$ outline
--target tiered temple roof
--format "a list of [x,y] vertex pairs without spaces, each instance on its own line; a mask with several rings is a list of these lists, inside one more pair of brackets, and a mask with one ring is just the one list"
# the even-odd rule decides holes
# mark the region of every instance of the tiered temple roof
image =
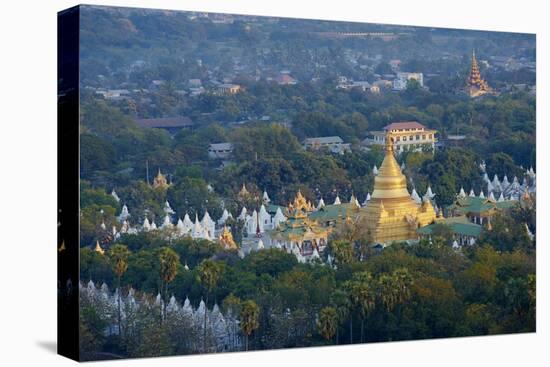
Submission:
[[483,79],[481,77],[479,69],[475,55],[475,52],[472,52],[472,56],[471,67],[469,75],[467,81],[467,85],[466,89],[470,96],[471,97],[477,97],[482,95],[488,93],[492,92],[492,89],[488,86],[487,82]]

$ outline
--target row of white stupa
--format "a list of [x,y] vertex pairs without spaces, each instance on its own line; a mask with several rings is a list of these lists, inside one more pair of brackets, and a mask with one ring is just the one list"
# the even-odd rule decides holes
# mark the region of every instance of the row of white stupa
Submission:
[[[197,214],[194,222],[190,220],[190,216],[186,213],[183,219],[179,218],[177,223],[173,224],[171,216],[175,214],[168,201],[166,201],[163,209],[165,216],[160,228],[161,229],[176,227],[181,235],[189,235],[194,238],[214,239],[216,229],[216,223],[211,218],[207,210],[200,222]],[[248,234],[264,233],[267,230],[271,230],[275,229],[283,222],[287,219],[279,207],[273,216],[268,213],[265,206],[271,201],[266,191],[264,190],[262,199],[263,203],[260,207],[259,211],[255,210],[249,212],[246,207],[243,207],[237,219],[245,222],[244,226]],[[120,233],[135,234],[141,230],[146,231],[160,229],[155,222],[150,220],[146,217],[143,222],[140,229],[135,228],[130,226],[128,220],[130,214],[127,205],[123,205],[120,213],[118,219],[122,224]],[[222,215],[217,222],[218,229],[221,229],[229,218],[235,218],[224,208]],[[352,195],[349,202],[354,204],[359,207],[364,206],[370,201],[371,196],[368,192],[365,199],[361,205],[356,197]],[[423,199],[432,199],[436,196],[429,186]],[[321,196],[315,209],[318,210],[327,205]],[[411,196],[415,201],[422,203],[420,197],[414,189]],[[341,205],[342,201],[338,194],[332,205]],[[120,203],[120,199],[114,189],[111,194]]]
[[[116,238],[122,234],[135,234],[141,231],[151,231],[159,229],[176,229],[177,234],[183,236],[188,235],[196,239],[206,239],[211,240],[216,238],[216,232],[222,229],[226,222],[230,218],[235,218],[226,208],[217,222],[212,219],[207,210],[200,221],[196,213],[194,223],[186,212],[183,219],[179,218],[174,224],[172,217],[175,213],[167,200],[163,209],[165,213],[163,221],[160,226],[146,217],[141,225],[137,227],[132,227],[129,222],[130,213],[128,207],[124,204],[118,218],[119,222],[122,224],[119,232],[113,227],[113,234]],[[237,219],[243,221],[246,232],[251,235],[278,228],[279,224],[288,220],[279,206],[274,215],[269,214],[264,203],[262,204],[258,212],[255,208],[251,213],[246,207],[243,207]],[[354,204],[359,207],[364,206],[370,201],[371,196],[368,192],[364,201],[361,205],[356,197],[352,195],[349,202]],[[432,190],[429,186],[424,197],[432,200],[435,196]],[[317,211],[326,205],[323,198],[320,199],[316,208]],[[411,197],[417,201],[422,202],[415,189],[414,189]],[[340,205],[343,203],[338,195],[337,195],[332,205]],[[264,191],[263,200],[267,204],[270,200],[266,192]],[[120,199],[114,190],[111,195],[120,201]],[[103,229],[106,229],[104,224],[102,224]]]
[[[194,308],[188,298],[181,305],[172,295],[167,305],[165,318],[175,317],[187,320],[189,325],[196,330],[204,330],[205,312],[206,311],[206,326],[211,348],[221,352],[230,341],[235,344],[235,348],[240,349],[242,345],[241,337],[238,333],[238,326],[239,322],[233,314],[224,315],[216,303],[211,310],[206,310],[206,303],[201,299],[198,308]],[[123,324],[132,322],[132,316],[153,307],[159,310],[164,310],[164,301],[159,293],[153,302],[145,294],[137,300],[135,296],[135,292],[131,287],[126,295],[121,295],[118,288],[112,293],[104,282],[98,289],[91,279],[86,285],[79,283],[79,290],[80,296],[103,312],[101,316],[112,315],[118,315],[118,303],[120,298],[121,319]],[[109,335],[118,333],[118,321],[117,316],[109,320],[109,325],[105,330],[105,334]],[[202,342],[196,342],[195,348],[202,349]],[[200,338],[204,337],[204,332],[196,333]]]

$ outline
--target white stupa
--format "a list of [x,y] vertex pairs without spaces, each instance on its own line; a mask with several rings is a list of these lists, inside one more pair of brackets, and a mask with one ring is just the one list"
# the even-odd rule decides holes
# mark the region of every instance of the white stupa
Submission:
[[416,189],[413,188],[413,190],[411,194],[411,198],[418,204],[421,204],[422,202],[422,200],[418,194],[416,190]]
[[229,218],[232,218],[232,216],[228,211],[227,209],[224,209],[222,213],[222,216],[218,220],[218,224],[219,226],[223,226]]
[[266,190],[264,190],[262,198],[263,203],[266,205],[270,203],[271,201],[268,195]]
[[373,175],[376,175],[374,176],[378,175],[379,171],[376,165],[374,165],[372,171]]
[[209,238],[212,238],[214,236],[215,228],[215,223],[211,218],[208,212],[208,210],[206,210],[201,222],[201,224],[203,228],[208,235]]
[[173,225],[172,225],[170,217],[167,213],[164,218],[163,223],[161,226],[161,229],[167,229],[172,228]]
[[237,218],[237,219],[242,221],[246,221],[247,215],[247,211],[246,207],[243,207],[240,214]]
[[459,193],[458,192],[458,197],[463,198],[467,197],[466,196],[466,194],[462,186]]
[[318,203],[317,208],[318,209],[320,209],[325,206],[325,203],[322,197],[321,197]]
[[267,211],[264,205],[262,204],[260,208],[259,214],[259,220],[261,224],[262,229],[266,228],[270,229],[272,225],[271,217],[269,213]]
[[175,214],[175,212],[171,207],[168,201],[169,200],[166,200],[164,206],[163,210],[167,215],[171,215]]
[[426,196],[430,199],[432,199],[437,195],[435,194],[434,194],[431,188],[431,186],[428,186],[428,188],[426,192]]
[[273,228],[276,229],[280,224],[281,223],[286,221],[287,219],[283,214],[280,207],[278,207],[274,217],[273,218]]
[[129,211],[127,205],[124,204],[122,207],[121,212],[118,217],[118,219],[121,223],[122,222],[126,220],[130,217]]
[[111,193],[111,196],[118,202],[120,202],[120,199],[115,190],[113,189]]
[[369,201],[371,200],[371,196],[370,193],[367,193],[367,195],[363,203],[363,206],[366,206]]
[[473,188],[470,190],[469,197],[475,197],[476,196],[474,191]]
[[147,217],[146,216],[143,222],[143,225],[142,226],[144,231],[148,231],[151,230],[151,226],[149,221]]
[[335,200],[333,204],[334,205],[340,205],[341,203],[341,201],[338,195],[337,195]]

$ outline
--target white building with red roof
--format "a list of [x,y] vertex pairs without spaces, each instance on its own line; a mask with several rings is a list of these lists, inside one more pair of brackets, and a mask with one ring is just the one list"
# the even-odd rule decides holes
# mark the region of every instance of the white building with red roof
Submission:
[[363,140],[363,145],[368,146],[377,145],[384,146],[387,132],[391,132],[394,139],[394,152],[401,153],[405,151],[417,151],[434,150],[437,140],[436,135],[438,130],[430,129],[416,121],[404,121],[402,122],[394,122],[384,127],[382,131],[371,131],[366,139]]

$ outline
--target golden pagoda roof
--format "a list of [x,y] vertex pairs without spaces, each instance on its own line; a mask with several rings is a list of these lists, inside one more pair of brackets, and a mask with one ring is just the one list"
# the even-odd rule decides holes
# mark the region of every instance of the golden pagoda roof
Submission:
[[157,176],[154,178],[153,183],[153,187],[156,188],[165,188],[169,186],[169,185],[166,178],[164,174],[162,174],[160,168],[158,170]]
[[488,84],[485,80],[481,78],[480,72],[477,61],[475,55],[475,51],[472,51],[472,57],[471,66],[469,75],[467,79],[467,86],[470,96],[475,97],[492,91]]
[[240,197],[244,197],[249,195],[249,193],[247,189],[246,188],[245,184],[243,183],[242,187],[238,194]]
[[289,204],[287,210],[289,214],[301,212],[309,212],[313,211],[313,205],[302,195],[300,190],[299,189],[292,203]]
[[386,153],[378,174],[375,178],[374,189],[371,199],[388,199],[410,197],[406,184],[406,177],[402,174],[401,169],[395,158],[393,153],[394,145],[394,139],[391,133],[389,131],[386,136],[386,143],[385,147]]

